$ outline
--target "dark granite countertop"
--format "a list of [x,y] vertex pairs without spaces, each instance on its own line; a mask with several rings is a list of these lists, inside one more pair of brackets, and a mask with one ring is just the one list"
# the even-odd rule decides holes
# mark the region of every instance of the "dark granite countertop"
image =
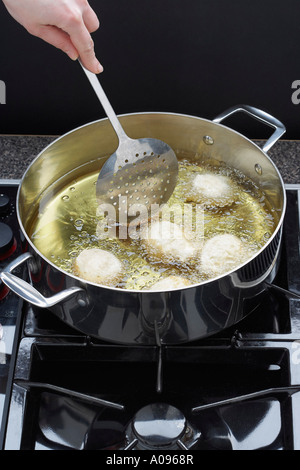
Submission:
[[[0,135],[0,179],[20,179],[23,175],[25,171],[35,157],[48,145],[57,138],[54,136],[12,136]],[[268,154],[275,164],[280,172],[285,184],[300,184],[300,141],[280,140],[272,147]],[[255,141],[260,145],[264,142],[262,141]]]

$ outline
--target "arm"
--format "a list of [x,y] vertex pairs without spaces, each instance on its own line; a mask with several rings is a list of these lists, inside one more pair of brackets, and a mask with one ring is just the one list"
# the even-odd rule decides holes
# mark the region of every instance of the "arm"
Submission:
[[95,56],[94,48],[94,44],[90,34],[98,29],[99,25],[99,21],[96,14],[92,9],[86,0],[3,0],[8,11],[14,19],[22,25],[29,33],[42,39],[65,52],[71,59],[76,60],[79,56],[86,68],[95,73],[102,73],[103,68]]

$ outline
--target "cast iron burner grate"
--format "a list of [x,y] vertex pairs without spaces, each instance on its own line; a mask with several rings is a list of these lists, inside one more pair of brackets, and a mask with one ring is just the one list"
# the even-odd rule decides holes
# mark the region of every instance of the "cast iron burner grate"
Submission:
[[[61,340],[24,338],[20,346],[25,357],[30,357],[30,366],[17,362],[5,448],[38,449],[163,450],[250,449],[293,449],[294,443],[296,405],[300,400],[300,385],[290,385],[289,366],[293,352],[292,342],[289,349],[283,344],[262,343],[253,347],[245,342],[231,340],[230,344],[221,341],[218,345],[188,346],[165,346],[162,352],[164,371],[159,392],[155,382],[158,366],[157,358],[158,354],[157,347],[132,347],[98,344],[93,342],[78,344],[67,343]],[[23,422],[23,428],[14,426],[16,422]]]

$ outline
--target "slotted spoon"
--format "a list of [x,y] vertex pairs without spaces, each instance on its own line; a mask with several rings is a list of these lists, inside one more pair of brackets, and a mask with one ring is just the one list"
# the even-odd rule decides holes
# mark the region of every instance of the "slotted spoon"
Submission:
[[147,218],[157,210],[159,205],[166,203],[172,194],[176,185],[178,173],[178,162],[175,152],[165,142],[152,138],[145,138],[133,139],[127,136],[120,123],[96,75],[90,72],[80,63],[108,117],[119,139],[119,145],[117,149],[105,162],[99,174],[96,186],[96,195],[99,204],[110,204],[115,210],[116,223],[127,224],[136,217],[138,211],[140,220],[143,214]]

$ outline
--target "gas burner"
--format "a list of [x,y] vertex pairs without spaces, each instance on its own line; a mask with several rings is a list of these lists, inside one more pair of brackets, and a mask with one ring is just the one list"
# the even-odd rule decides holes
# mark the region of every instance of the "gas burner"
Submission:
[[186,450],[195,444],[200,435],[189,425],[183,413],[175,407],[166,403],[152,403],[141,408],[135,415],[126,432],[128,444],[126,450],[135,448],[144,450],[167,449],[169,450],[178,448]]

